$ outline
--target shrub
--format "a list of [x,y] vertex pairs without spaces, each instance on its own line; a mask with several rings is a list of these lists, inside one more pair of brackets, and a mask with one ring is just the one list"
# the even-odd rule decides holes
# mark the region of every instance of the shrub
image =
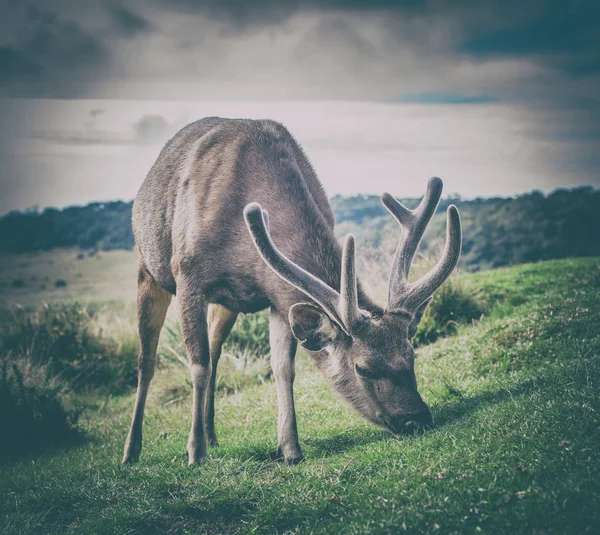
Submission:
[[13,288],[24,288],[25,286],[25,281],[22,279],[14,279],[11,284]]
[[484,312],[484,306],[473,291],[468,288],[457,278],[450,278],[438,291],[423,317],[413,341],[414,346],[419,346],[434,342],[438,338],[454,334],[459,326],[480,319]]
[[10,353],[16,358],[26,358],[35,366],[47,366],[50,373],[57,374],[70,383],[73,389],[78,390],[88,387],[104,387],[113,392],[122,390],[125,386],[135,384],[137,353],[137,346],[128,339],[123,343],[104,335],[97,318],[92,311],[77,302],[41,306],[33,312],[20,309],[14,310],[11,316],[3,324],[0,339],[0,348],[4,354]]
[[69,284],[63,279],[59,279],[55,281],[55,287],[58,288],[65,287]]
[[269,339],[269,315],[267,310],[252,314],[240,314],[237,319],[235,325],[227,339],[224,345],[224,351],[236,354],[241,354],[248,353],[256,358],[262,358],[269,354],[270,350]]
[[0,460],[6,461],[27,453],[44,450],[51,446],[59,446],[78,440],[81,436],[76,424],[79,414],[78,410],[68,406],[67,392],[61,382],[55,376],[53,379],[48,367],[33,365],[29,359],[15,359],[3,357],[0,364],[0,427],[3,437],[0,441]]

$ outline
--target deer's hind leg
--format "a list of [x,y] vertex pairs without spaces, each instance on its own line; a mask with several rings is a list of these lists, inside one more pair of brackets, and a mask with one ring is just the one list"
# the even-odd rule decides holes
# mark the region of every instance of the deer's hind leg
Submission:
[[138,326],[141,347],[138,362],[138,385],[131,426],[126,442],[124,450],[123,464],[134,462],[139,459],[142,446],[142,426],[145,403],[150,383],[154,373],[156,362],[156,352],[160,334],[172,296],[157,284],[141,262],[138,271],[138,291],[137,304]]
[[206,396],[205,417],[206,432],[208,441],[211,446],[218,446],[218,442],[215,430],[214,418],[215,414],[215,402],[216,376],[218,364],[221,354],[222,346],[234,325],[238,314],[231,311],[219,305],[214,304],[209,306],[208,313],[209,348],[212,366],[210,379]]
[[176,278],[180,317],[180,324],[188,358],[193,390],[192,409],[192,423],[187,445],[188,463],[192,465],[205,461],[207,452],[207,441],[205,419],[205,413],[206,397],[211,375],[211,363],[208,332],[208,303],[204,295],[198,288],[194,275],[177,270]]

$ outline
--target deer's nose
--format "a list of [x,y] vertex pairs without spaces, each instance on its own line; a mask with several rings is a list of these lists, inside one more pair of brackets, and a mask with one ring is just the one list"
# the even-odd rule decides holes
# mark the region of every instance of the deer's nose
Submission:
[[404,423],[403,428],[404,433],[408,434],[412,434],[416,433],[419,429],[419,424],[414,420],[409,420]]
[[404,417],[401,426],[402,433],[407,434],[414,434],[418,432],[433,428],[435,424],[432,415],[428,409],[424,411]]

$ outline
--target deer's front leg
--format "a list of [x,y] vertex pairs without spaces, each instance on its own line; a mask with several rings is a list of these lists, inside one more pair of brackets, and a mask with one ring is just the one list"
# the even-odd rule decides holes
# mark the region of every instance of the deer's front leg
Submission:
[[202,296],[193,293],[188,285],[178,280],[177,285],[180,310],[180,318],[181,328],[189,361],[193,390],[192,424],[187,446],[188,460],[189,465],[200,463],[206,460],[207,442],[204,417],[206,394],[211,374],[211,363],[207,327],[207,305]]
[[293,383],[295,375],[294,363],[297,344],[286,318],[272,308],[270,318],[270,336],[271,362],[276,385],[278,402],[278,454],[283,456],[286,462],[293,464],[298,463],[303,457],[298,440],[297,428],[293,392]]

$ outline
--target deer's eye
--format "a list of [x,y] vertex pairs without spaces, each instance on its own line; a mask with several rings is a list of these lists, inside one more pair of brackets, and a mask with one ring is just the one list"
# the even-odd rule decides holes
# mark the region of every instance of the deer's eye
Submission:
[[355,365],[356,373],[362,377],[370,379],[377,379],[377,377],[374,373],[367,369],[361,367],[357,365]]

